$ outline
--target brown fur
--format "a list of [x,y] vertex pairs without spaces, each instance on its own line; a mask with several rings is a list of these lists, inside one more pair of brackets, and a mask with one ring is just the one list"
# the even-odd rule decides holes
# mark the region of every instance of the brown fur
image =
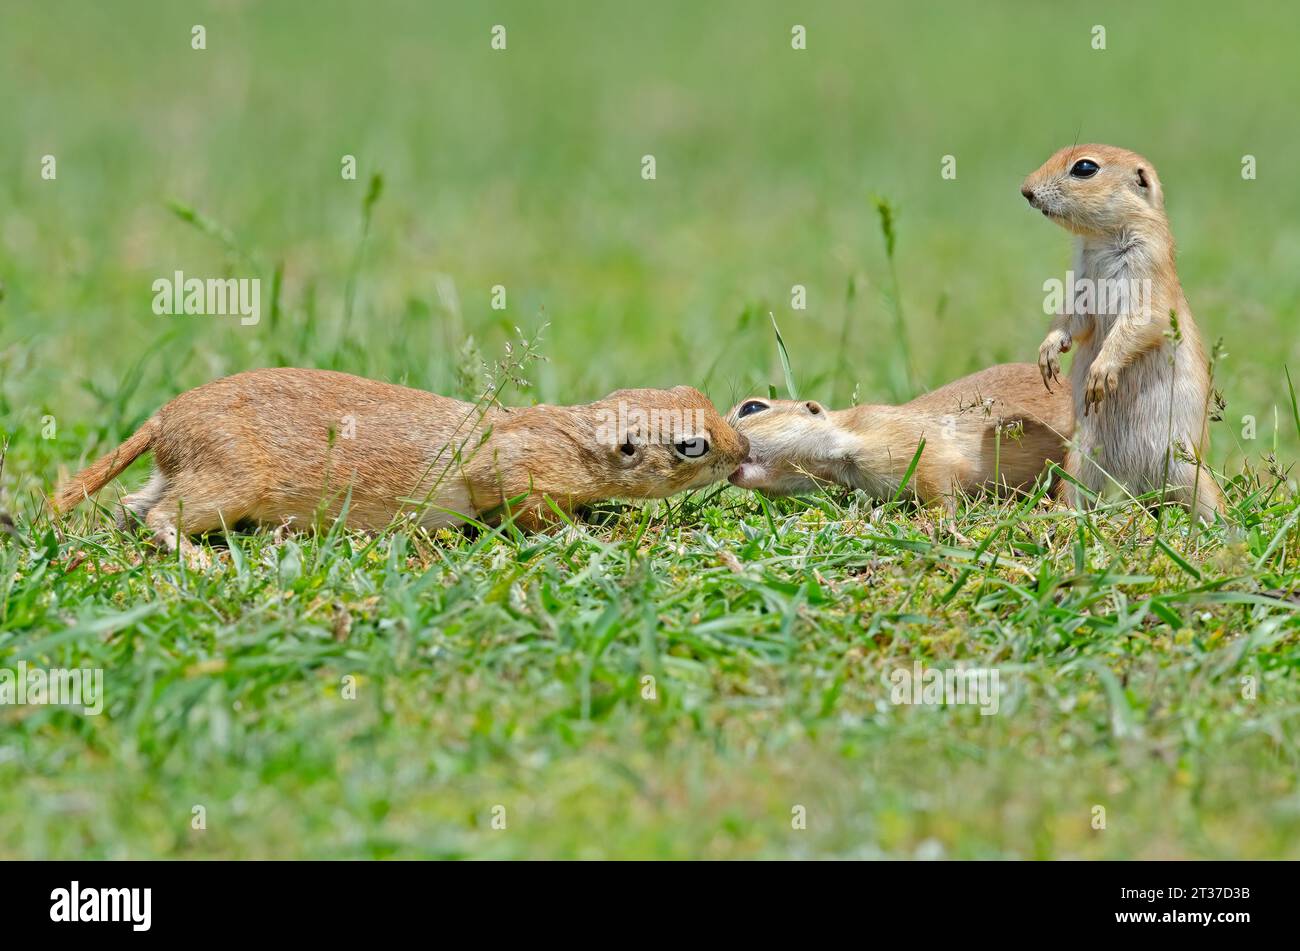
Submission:
[[[457,516],[499,518],[507,501],[524,495],[511,511],[522,528],[538,528],[552,518],[548,497],[563,511],[601,499],[662,497],[723,478],[744,458],[748,445],[719,417],[709,400],[693,388],[620,390],[595,403],[569,407],[541,405],[519,409],[487,408],[408,388],[329,371],[281,368],[250,371],[215,381],[175,397],[122,445],[61,486],[52,504],[61,513],[99,491],[145,451],[154,451],[155,473],[146,487],[122,500],[123,509],[143,519],[164,545],[186,547],[183,536],[244,524],[309,526],[341,515],[346,501],[348,525],[365,530],[379,530],[404,513],[430,528],[464,521]],[[699,459],[682,458],[673,442],[698,435],[708,437],[709,450]],[[658,435],[634,414],[662,413]],[[616,439],[618,407],[624,407],[629,439]]]
[[[1174,244],[1164,208],[1164,191],[1153,165],[1141,155],[1111,146],[1090,144],[1061,149],[1026,179],[1020,191],[1033,207],[1076,236],[1075,275],[1095,288],[1102,282],[1150,287],[1136,302],[1122,298],[1101,307],[1099,296],[1079,313],[1059,313],[1040,349],[1039,364],[1044,383],[1058,379],[1061,355],[1077,347],[1071,372],[1078,422],[1077,447],[1069,453],[1066,470],[1099,497],[1116,484],[1128,493],[1169,492],[1179,503],[1207,521],[1226,510],[1220,490],[1202,461],[1208,451],[1209,372],[1200,334],[1176,273]],[[1086,158],[1100,169],[1085,178],[1071,173],[1076,163]],[[1066,498],[1078,506],[1086,501],[1071,485]],[[1177,315],[1178,339],[1172,334],[1171,311]]]
[[[990,489],[1022,490],[1033,485],[1048,461],[1062,462],[1067,438],[1074,425],[1068,389],[1045,393],[1037,368],[1027,363],[995,366],[950,383],[901,406],[869,405],[828,412],[814,401],[743,400],[726,417],[750,442],[750,455],[730,480],[736,485],[781,494],[808,491],[820,483],[839,483],[885,498],[895,495],[923,437],[926,444],[907,490],[924,502],[943,500],[952,508],[958,493],[973,494]],[[754,402],[768,407],[741,417],[741,409]]]

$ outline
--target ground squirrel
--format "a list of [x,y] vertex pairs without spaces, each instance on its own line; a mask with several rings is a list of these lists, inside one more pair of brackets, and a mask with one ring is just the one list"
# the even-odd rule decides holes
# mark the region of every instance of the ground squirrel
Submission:
[[663,497],[724,478],[747,455],[747,442],[725,423],[705,396],[693,388],[619,390],[596,402],[578,406],[484,407],[409,388],[330,371],[282,368],[239,373],[185,392],[165,405],[123,444],[68,481],[55,493],[54,509],[61,513],[99,491],[145,451],[154,452],[155,471],[145,487],[121,500],[122,515],[140,517],[162,545],[196,554],[184,536],[245,524],[311,526],[319,517],[337,518],[347,503],[347,525],[364,530],[379,530],[407,511],[429,529],[461,522],[459,516],[495,519],[509,499],[518,525],[535,529],[553,516],[547,497],[562,510],[603,499]]
[[860,489],[880,499],[896,495],[922,438],[926,443],[906,491],[923,502],[942,500],[952,511],[959,493],[973,494],[991,488],[1022,490],[1034,484],[1048,461],[1062,462],[1074,419],[1068,388],[1044,393],[1038,369],[1028,363],[995,366],[957,380],[901,406],[865,405],[830,412],[814,401],[747,399],[735,405],[726,418],[749,440],[750,454],[729,480],[737,486],[781,494],[813,490],[819,483],[834,483]]
[[[1134,495],[1164,491],[1207,522],[1225,509],[1221,493],[1203,460],[1208,450],[1209,373],[1201,338],[1175,271],[1173,238],[1166,218],[1160,181],[1151,163],[1136,153],[1105,145],[1081,145],[1060,150],[1024,181],[1021,192],[1033,207],[1077,236],[1071,293],[1056,316],[1038,354],[1044,385],[1059,378],[1060,355],[1077,346],[1071,372],[1078,429],[1066,463],[1067,472],[1099,497],[1115,482]],[[1065,497],[1076,506],[1083,502],[1082,493],[1067,484]]]

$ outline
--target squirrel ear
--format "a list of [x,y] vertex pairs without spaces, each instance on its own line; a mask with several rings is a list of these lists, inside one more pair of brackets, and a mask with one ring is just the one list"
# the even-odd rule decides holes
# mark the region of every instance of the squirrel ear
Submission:
[[1137,170],[1137,184],[1146,196],[1150,204],[1156,208],[1163,208],[1163,197],[1160,183],[1152,170],[1139,166]]
[[615,469],[629,469],[638,465],[644,457],[645,450],[639,439],[625,434],[621,443],[606,443],[603,448],[607,458]]

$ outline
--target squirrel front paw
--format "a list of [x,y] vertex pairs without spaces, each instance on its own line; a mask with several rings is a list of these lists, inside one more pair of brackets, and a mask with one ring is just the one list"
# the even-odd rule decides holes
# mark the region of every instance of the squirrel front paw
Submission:
[[1106,396],[1115,394],[1118,384],[1118,377],[1121,367],[1117,364],[1097,358],[1090,367],[1084,390],[1084,416],[1088,415],[1090,408],[1095,410]]
[[1071,336],[1063,330],[1052,330],[1040,347],[1039,358],[1039,368],[1045,385],[1050,392],[1050,381],[1054,379],[1059,383],[1060,362],[1059,358],[1061,354],[1068,352],[1072,344]]

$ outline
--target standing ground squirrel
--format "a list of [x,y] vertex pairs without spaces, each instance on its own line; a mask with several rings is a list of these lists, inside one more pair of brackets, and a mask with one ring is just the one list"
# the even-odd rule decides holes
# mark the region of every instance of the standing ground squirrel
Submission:
[[142,519],[162,545],[197,554],[184,536],[244,524],[309,526],[321,518],[336,519],[347,505],[347,524],[363,530],[379,530],[407,511],[429,529],[464,521],[456,516],[497,518],[509,500],[518,525],[536,529],[553,515],[547,497],[562,510],[604,499],[664,497],[722,479],[745,457],[749,445],[722,419],[705,396],[693,388],[619,390],[597,402],[576,406],[484,407],[409,388],[328,371],[282,368],[243,372],[185,392],[165,405],[123,444],[62,485],[52,501],[61,513],[99,491],[145,451],[154,452],[155,472],[145,487],[122,500],[122,510]]
[[[1131,493],[1165,492],[1206,522],[1225,510],[1221,492],[1203,461],[1208,449],[1209,372],[1201,339],[1175,270],[1173,239],[1165,213],[1162,186],[1151,163],[1133,152],[1105,145],[1079,145],[1060,150],[1023,182],[1022,194],[1036,210],[1077,236],[1073,272],[1079,295],[1071,294],[1054,320],[1038,355],[1044,385],[1059,378],[1060,355],[1078,346],[1071,370],[1077,423],[1077,443],[1067,455],[1066,472],[1099,496],[1115,482]],[[1066,499],[1077,506],[1084,502],[1076,487],[1066,484]]]
[[878,498],[891,498],[897,493],[923,437],[926,442],[907,492],[925,502],[942,500],[953,510],[958,492],[972,494],[991,488],[1022,490],[1033,485],[1049,461],[1060,463],[1074,422],[1068,388],[1044,393],[1038,369],[1030,364],[996,365],[948,384],[903,405],[866,405],[829,412],[813,401],[747,399],[734,406],[726,418],[749,440],[750,454],[730,479],[737,486],[782,494],[810,491],[820,483],[834,483],[860,489]]

